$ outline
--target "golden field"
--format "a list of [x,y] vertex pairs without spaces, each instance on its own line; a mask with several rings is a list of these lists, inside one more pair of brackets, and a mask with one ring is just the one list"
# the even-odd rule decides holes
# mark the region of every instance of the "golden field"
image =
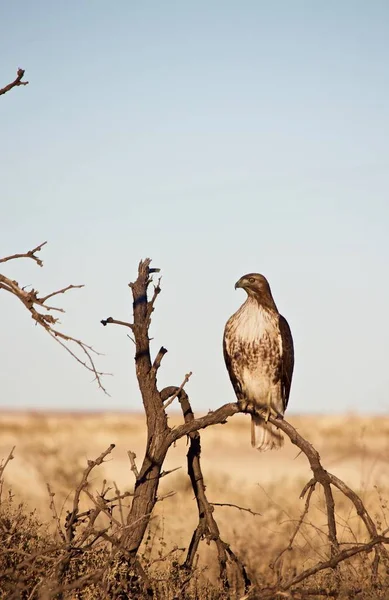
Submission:
[[[304,501],[299,498],[300,492],[311,476],[307,460],[287,439],[282,450],[260,453],[250,447],[250,419],[244,415],[235,415],[228,423],[201,431],[202,449],[202,466],[209,501],[213,503],[228,503],[251,509],[261,515],[254,515],[230,506],[215,506],[215,515],[223,538],[247,565],[253,580],[273,581],[277,570],[268,568],[281,550],[286,547],[304,508]],[[142,415],[127,413],[41,413],[5,412],[1,415],[0,458],[6,458],[13,446],[15,458],[7,466],[4,474],[5,490],[11,488],[16,499],[21,499],[45,521],[53,523],[46,483],[52,487],[58,512],[63,520],[88,459],[96,459],[112,442],[116,446],[105,463],[91,472],[89,489],[91,493],[99,490],[104,479],[122,492],[133,489],[134,479],[127,453],[128,449],[135,452],[140,466],[145,446],[145,421]],[[380,532],[389,527],[389,511],[386,504],[389,499],[389,417],[369,417],[348,414],[336,416],[289,416],[288,421],[319,450],[323,467],[343,480],[361,497]],[[181,440],[169,451],[164,470],[179,469],[161,480],[160,495],[176,492],[158,503],[144,552],[157,555],[163,547],[165,553],[175,547],[187,548],[197,521],[196,505],[186,471],[186,440]],[[318,489],[312,496],[310,509],[290,552],[284,554],[276,566],[284,574],[298,572],[327,557],[326,518],[322,493]],[[367,535],[354,509],[346,498],[335,492],[337,526],[340,540],[345,543],[367,540]],[[349,583],[359,585],[358,565],[369,568],[367,555],[359,555],[350,568]],[[199,564],[212,575],[210,559],[213,549],[204,544]],[[170,426],[182,423],[182,416],[172,413],[169,418]],[[176,550],[177,559],[184,556],[184,550]],[[86,495],[82,506],[91,504]]]

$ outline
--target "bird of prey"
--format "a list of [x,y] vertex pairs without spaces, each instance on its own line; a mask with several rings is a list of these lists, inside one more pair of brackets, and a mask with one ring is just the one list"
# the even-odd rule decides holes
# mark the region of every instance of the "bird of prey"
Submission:
[[284,414],[289,398],[294,365],[294,351],[292,334],[286,320],[279,312],[273,299],[269,284],[263,274],[251,273],[241,277],[235,285],[235,289],[242,288],[247,292],[247,298],[239,310],[232,315],[225,325],[223,344],[225,362],[241,411],[251,413],[251,445],[261,451],[280,448],[284,441],[279,429],[268,421],[270,415]]

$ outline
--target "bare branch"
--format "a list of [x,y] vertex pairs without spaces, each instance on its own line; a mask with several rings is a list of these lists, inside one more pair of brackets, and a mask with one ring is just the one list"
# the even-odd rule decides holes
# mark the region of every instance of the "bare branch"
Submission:
[[115,496],[111,498],[105,498],[105,502],[108,504],[113,502],[120,501],[128,497],[133,497],[133,492],[125,491],[127,492],[120,493],[120,492],[117,488],[116,483],[114,483],[116,496]]
[[[39,299],[39,301],[42,305],[50,298],[56,295],[65,293],[67,291],[71,289],[80,289],[86,286],[82,285],[84,284],[78,285],[73,285],[71,284],[57,291],[51,293],[42,298]],[[52,311],[53,309],[53,308],[45,307]],[[61,310],[62,312],[62,309],[54,309],[55,310]]]
[[168,352],[167,349],[162,346],[153,362],[152,369],[156,373],[159,368],[164,355]]
[[244,507],[231,503],[224,503],[210,502],[211,506],[228,507],[235,508],[243,512],[247,512],[254,516],[262,516],[262,514],[254,511],[252,509]]
[[[290,539],[287,547],[280,551],[280,552],[272,562],[269,566],[272,570],[276,564],[280,559],[283,554],[287,551],[291,550],[293,546],[293,543],[300,529],[309,510],[310,499],[315,488],[316,483],[314,480],[309,489],[309,490],[305,504],[304,510],[301,515],[296,527]],[[302,496],[300,494],[300,499]],[[303,491],[305,496],[304,489]]]
[[66,520],[66,538],[68,542],[72,541],[74,537],[75,526],[78,519],[79,501],[81,492],[83,491],[87,484],[89,475],[93,468],[103,463],[106,456],[111,453],[115,446],[115,444],[111,444],[96,460],[88,460],[88,465],[83,474],[80,484],[77,486],[73,502],[73,508]]
[[160,478],[162,478],[176,471],[181,469],[183,467],[179,466],[181,467],[178,467],[171,469],[167,471],[162,471],[160,475]]
[[29,258],[33,260],[41,267],[43,267],[43,262],[40,258],[36,256],[36,253],[40,251],[47,243],[47,241],[45,241],[31,250],[26,253],[16,254],[8,256],[9,257],[0,258],[0,263],[4,263],[14,259],[25,258]]
[[119,510],[121,522],[121,525],[124,526],[125,522],[124,518],[123,505],[122,500],[124,496],[121,494],[119,489],[115,481],[114,482],[116,497],[112,500],[117,500],[119,505]]
[[379,536],[369,542],[356,545],[341,551],[326,561],[318,563],[314,566],[293,577],[290,581],[282,585],[282,589],[286,590],[297,584],[320,571],[330,568],[333,569],[341,562],[350,558],[360,553],[367,552],[371,552],[374,547],[378,544],[389,544],[389,538],[383,536]]
[[[160,283],[161,281],[161,277],[160,277],[156,286],[154,286],[154,291],[153,295],[151,299],[148,303],[148,319],[150,319],[151,313],[152,313],[154,309],[154,305],[157,297],[161,291]],[[160,271],[160,269],[152,269],[148,269],[149,274]]]
[[54,500],[55,493],[53,492],[52,491],[49,483],[47,483],[47,488],[50,499],[50,505],[49,505],[53,515],[53,519],[55,520],[56,524],[57,532],[60,538],[63,543],[66,543],[66,539],[63,533],[61,526],[60,521],[57,510],[55,505]]
[[166,409],[174,400],[180,393],[184,388],[184,387],[189,380],[192,374],[192,372],[190,372],[186,374],[182,383],[177,390],[164,404],[164,409]]
[[[239,576],[243,584],[245,592],[250,588],[251,583],[244,566],[236,556],[229,546],[221,538],[219,529],[216,521],[213,515],[214,508],[208,500],[200,462],[201,448],[200,435],[197,430],[189,434],[190,440],[190,446],[187,454],[188,472],[197,503],[199,519],[198,524],[192,536],[187,555],[183,567],[188,570],[192,570],[194,561],[198,548],[200,540],[204,537],[209,541],[213,541],[217,547],[220,579],[225,590],[229,589],[229,584],[227,572],[227,562],[228,558],[234,563],[238,570]],[[178,395],[185,422],[189,423],[194,421],[194,415],[187,394],[181,387],[174,392]]]
[[112,522],[116,524],[118,528],[122,528],[122,524],[112,515],[112,510],[109,509],[105,500],[102,496],[98,496],[97,500],[85,487],[84,487],[82,491],[84,492],[100,511],[104,512]]
[[166,499],[170,498],[176,495],[176,493],[175,491],[171,491],[163,495],[159,496],[156,497],[156,502],[161,502]]
[[26,71],[20,68],[17,71],[17,76],[15,80],[9,84],[4,87],[0,89],[0,95],[2,95],[8,92],[15,87],[28,85],[29,81],[22,81],[22,79]]
[[[216,410],[208,412],[208,414],[202,417],[196,418],[192,421],[188,422],[176,427],[170,432],[169,437],[166,443],[170,444],[179,439],[193,432],[213,425],[226,423],[228,418],[240,412],[240,410],[237,403],[230,403],[222,406]],[[160,393],[163,400],[169,398],[169,394],[167,394],[170,388],[166,388]]]
[[[90,346],[87,345],[82,341],[62,333],[58,331],[43,325],[51,337],[65,349],[75,360],[89,371],[93,373],[99,387],[105,394],[109,395],[102,383],[102,376],[111,375],[109,373],[98,371],[95,365],[92,356],[92,352],[100,357],[100,354]],[[66,344],[61,341],[62,339],[68,342],[72,342],[76,345],[83,351],[87,358],[85,362],[77,356]]]
[[185,548],[181,548],[177,546],[174,546],[173,548],[164,555],[152,560],[150,564],[154,564],[158,562],[162,562],[164,561],[170,556],[179,551],[180,552],[185,552]]
[[129,450],[127,453],[130,461],[131,466],[131,470],[134,474],[136,480],[137,480],[139,476],[139,472],[135,461],[136,457],[136,454],[133,452]]
[[170,431],[159,391],[157,387],[156,370],[152,368],[149,329],[152,306],[159,292],[155,288],[152,300],[148,302],[148,289],[151,279],[150,259],[145,259],[139,263],[137,280],[129,285],[132,291],[133,301],[133,331],[136,347],[135,360],[138,383],[141,393],[147,421],[147,447],[141,468],[137,475],[133,501],[127,519],[127,525],[128,529],[122,536],[120,544],[128,550],[131,556],[131,561],[136,560],[136,555],[151,517],[143,518],[145,514],[150,515],[155,505],[162,467],[168,448],[164,443]]
[[2,479],[4,471],[7,465],[10,461],[14,459],[14,455],[13,454],[16,447],[17,446],[13,446],[3,465],[3,461],[1,461],[0,468],[0,480]]
[[[325,491],[331,484],[338,488],[345,495],[349,498],[354,505],[358,514],[364,523],[369,534],[372,539],[378,539],[378,531],[359,496],[354,492],[342,481],[322,467],[319,454],[315,448],[306,440],[302,437],[294,427],[280,416],[276,417],[271,415],[268,420],[281,429],[290,439],[292,443],[300,448],[307,458],[314,476],[313,479],[322,485]],[[332,537],[334,533],[331,529],[329,510],[327,504],[327,509],[329,536],[332,548],[334,549],[334,541]],[[388,561],[389,555],[384,547],[381,546],[380,551]],[[302,493],[305,493],[306,489],[312,484],[312,479],[304,489]],[[326,505],[328,501],[328,497],[326,495]],[[332,513],[333,506],[329,509]]]
[[[10,293],[20,300],[30,313],[35,322],[45,329],[54,340],[58,343],[80,364],[93,374],[100,388],[107,393],[102,383],[102,376],[108,374],[97,370],[92,354],[100,355],[92,347],[86,344],[81,340],[63,333],[54,327],[59,320],[49,313],[51,311],[66,312],[61,308],[47,305],[46,301],[56,295],[63,294],[72,289],[85,287],[82,285],[70,285],[50,293],[43,297],[39,297],[39,292],[33,288],[29,291],[20,286],[18,282],[0,274],[0,288]],[[13,255],[0,259],[0,262],[6,262],[14,259],[23,258],[29,258],[35,261],[39,266],[43,266],[42,260],[36,255],[43,247],[47,242],[44,242],[28,252]],[[69,344],[73,344],[79,348],[86,358],[84,361],[74,352],[70,349]]]
[[119,320],[117,320],[111,317],[106,318],[108,319],[104,319],[99,322],[104,326],[105,326],[108,324],[114,324],[123,326],[133,329],[133,325],[131,323]]

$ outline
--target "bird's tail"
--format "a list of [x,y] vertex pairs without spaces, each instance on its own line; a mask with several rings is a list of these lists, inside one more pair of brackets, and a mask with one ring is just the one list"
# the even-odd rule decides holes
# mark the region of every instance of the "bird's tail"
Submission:
[[251,415],[252,418],[251,423],[251,445],[260,451],[263,451],[282,448],[283,444],[283,437],[278,428],[269,422],[265,422],[265,420],[257,415]]

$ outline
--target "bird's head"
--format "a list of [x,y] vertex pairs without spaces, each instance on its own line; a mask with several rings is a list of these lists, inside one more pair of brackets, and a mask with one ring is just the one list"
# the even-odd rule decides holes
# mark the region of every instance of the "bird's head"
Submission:
[[263,275],[256,273],[251,273],[243,276],[237,281],[235,285],[235,289],[242,288],[247,292],[248,296],[256,299],[259,303],[267,305],[274,305],[274,301],[272,297],[271,290],[269,284],[267,280]]

